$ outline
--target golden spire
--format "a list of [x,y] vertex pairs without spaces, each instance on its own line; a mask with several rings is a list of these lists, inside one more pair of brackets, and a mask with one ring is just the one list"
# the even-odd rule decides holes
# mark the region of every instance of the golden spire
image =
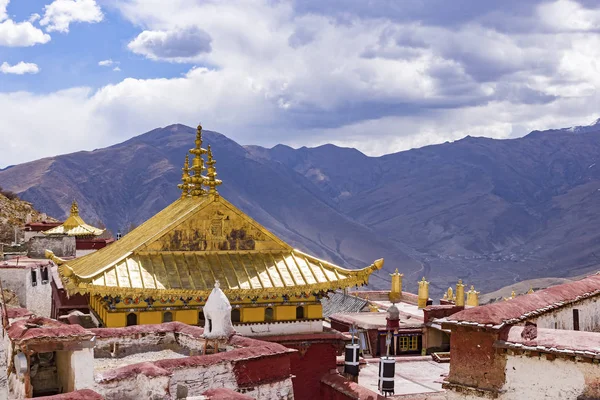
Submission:
[[178,185],[178,186],[182,191],[182,198],[186,197],[189,195],[190,187],[189,180],[190,182],[189,167],[189,156],[190,155],[186,154],[184,163],[184,167],[182,169],[182,181],[183,183]]
[[212,146],[208,145],[208,160],[206,164],[208,165],[207,181],[206,185],[210,188],[208,192],[210,194],[219,195],[215,187],[222,184],[222,180],[216,179],[217,174],[215,166],[216,161],[213,157],[211,147]]
[[70,215],[73,216],[77,216],[79,215],[79,211],[77,202],[74,200],[73,200],[70,211]]
[[527,294],[531,294],[535,292],[534,291],[531,285],[530,286],[530,287],[527,293]]
[[469,306],[474,307],[479,305],[479,300],[478,296],[480,292],[475,291],[474,287],[472,284],[470,289],[467,293],[467,300],[466,305]]
[[207,152],[207,150],[201,147],[202,143],[202,126],[198,124],[195,144],[195,148],[188,151],[194,156],[191,169],[193,172],[193,176],[190,176],[191,192],[192,197],[200,196],[206,193],[206,192],[202,185],[205,184],[207,179],[202,173],[205,169],[204,164],[204,160],[201,156]]

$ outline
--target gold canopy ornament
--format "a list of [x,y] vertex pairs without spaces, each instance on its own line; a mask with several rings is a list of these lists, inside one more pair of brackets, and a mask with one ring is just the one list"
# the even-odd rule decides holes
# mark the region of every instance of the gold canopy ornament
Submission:
[[79,211],[77,202],[74,200],[73,200],[70,211],[70,215],[73,216],[77,216],[79,215]]
[[190,154],[194,155],[191,169],[194,173],[189,178],[191,192],[190,193],[192,197],[197,197],[206,194],[206,190],[201,186],[207,182],[207,178],[201,174],[206,170],[202,156],[207,153],[206,149],[202,148],[202,126],[198,124],[195,142],[195,148],[189,150]]
[[[216,161],[213,157],[211,148],[208,145],[208,150],[202,148],[202,126],[198,124],[194,148],[189,150],[189,153],[193,155],[192,164],[190,167],[189,155],[186,155],[182,175],[182,183],[177,186],[182,190],[181,198],[192,197],[199,197],[208,194],[219,195],[215,187],[219,185],[223,182],[215,177],[217,176],[215,165]],[[208,170],[205,166],[203,155],[208,153],[208,161],[205,162],[208,166]],[[208,171],[207,176],[201,174],[205,171]],[[210,189],[208,191],[202,186],[206,186]]]
[[190,177],[189,172],[189,156],[187,153],[185,159],[184,163],[184,167],[182,169],[182,181],[183,183],[178,185],[178,186],[182,191],[182,196],[180,197],[184,198],[188,196],[190,191],[190,187],[189,180]]
[[207,176],[208,180],[206,184],[209,188],[208,194],[218,195],[216,188],[216,186],[221,185],[222,181],[216,178],[217,174],[215,166],[216,161],[213,157],[211,147],[212,146],[208,145],[208,160],[206,164],[208,165],[208,171]]

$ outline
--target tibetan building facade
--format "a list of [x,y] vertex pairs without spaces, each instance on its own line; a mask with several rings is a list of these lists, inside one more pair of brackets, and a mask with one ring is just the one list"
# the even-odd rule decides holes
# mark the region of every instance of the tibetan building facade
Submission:
[[189,151],[193,157],[191,167],[186,156],[181,184],[182,196],[177,200],[118,241],[94,253],[72,260],[63,260],[49,252],[48,256],[59,265],[60,278],[67,293],[90,295],[90,306],[104,326],[113,327],[178,321],[193,325],[204,325],[203,305],[217,280],[233,306],[232,319],[238,331],[245,334],[269,334],[285,332],[322,331],[322,309],[320,298],[332,290],[367,284],[370,274],[383,266],[382,258],[361,270],[348,270],[319,259],[291,247],[219,195],[216,188],[222,182],[216,178],[215,162],[210,148],[202,149],[202,133],[199,125],[194,148]]

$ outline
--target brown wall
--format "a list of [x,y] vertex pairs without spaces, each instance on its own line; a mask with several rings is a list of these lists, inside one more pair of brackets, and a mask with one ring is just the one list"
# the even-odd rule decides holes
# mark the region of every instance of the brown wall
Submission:
[[499,335],[498,331],[486,331],[473,327],[453,326],[450,341],[451,361],[448,382],[488,390],[499,390],[505,382],[505,374],[506,358],[502,355],[495,352],[493,345]]

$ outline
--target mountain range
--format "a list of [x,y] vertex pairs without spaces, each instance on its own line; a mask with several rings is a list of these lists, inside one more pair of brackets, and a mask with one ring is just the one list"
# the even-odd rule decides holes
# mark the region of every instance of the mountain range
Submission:
[[[204,131],[205,144],[211,144],[216,159],[219,176],[224,182],[219,191],[223,196],[290,244],[320,257],[350,268],[361,267],[382,256],[386,260],[384,269],[372,278],[370,284],[373,288],[389,288],[389,272],[397,268],[404,273],[404,287],[414,292],[418,280],[424,275],[431,282],[430,291],[434,299],[459,278],[485,293],[519,281],[542,277],[567,277],[592,272],[600,262],[600,162],[600,121],[590,126],[532,132],[523,138],[507,140],[467,137],[461,140],[377,157],[369,157],[355,149],[326,145],[314,148],[242,146],[216,132]],[[195,129],[180,124],[151,131],[111,147],[46,158],[0,170],[0,186],[13,191],[42,211],[59,218],[66,217],[73,198],[78,201],[81,214],[91,224],[101,221],[114,232],[144,221],[177,198],[183,160],[186,150],[193,146]]]

